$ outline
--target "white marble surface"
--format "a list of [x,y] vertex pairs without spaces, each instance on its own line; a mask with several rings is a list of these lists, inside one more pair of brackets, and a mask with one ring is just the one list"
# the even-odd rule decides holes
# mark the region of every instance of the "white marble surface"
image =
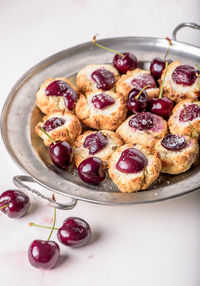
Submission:
[[[199,241],[200,233],[200,191],[185,196],[156,204],[116,207],[102,206],[79,202],[75,209],[68,211],[58,211],[57,225],[60,225],[65,218],[72,215],[84,218],[89,222],[94,233],[94,241],[86,247],[74,250],[61,246],[62,259],[55,269],[48,271],[35,269],[29,265],[27,258],[27,249],[31,241],[35,239],[45,239],[48,235],[47,231],[29,227],[28,222],[51,224],[52,209],[42,206],[39,202],[33,201],[29,214],[22,219],[12,220],[0,214],[1,230],[0,255],[0,285],[28,285],[59,286],[64,285],[77,286],[84,285],[91,286],[108,285],[191,286],[200,286],[200,245]],[[200,4],[199,0],[150,0],[130,1],[116,0],[108,1],[76,0],[72,1],[64,0],[50,1],[0,0],[0,30],[1,34],[0,55],[1,92],[0,101],[0,108],[12,86],[25,71],[38,62],[50,55],[58,51],[83,42],[89,41],[94,34],[98,33],[100,38],[119,36],[170,36],[174,27],[183,21],[200,22],[199,16]],[[0,188],[2,192],[13,187],[12,176],[23,173],[12,161],[0,139],[1,168],[0,175]],[[200,46],[200,32],[187,29],[179,34],[180,38]],[[55,232],[53,238],[57,239]]]

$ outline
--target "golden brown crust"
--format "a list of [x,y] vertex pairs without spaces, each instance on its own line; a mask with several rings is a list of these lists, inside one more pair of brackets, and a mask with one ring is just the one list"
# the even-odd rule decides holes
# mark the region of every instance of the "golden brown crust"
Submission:
[[[179,115],[181,111],[182,109],[183,111],[184,106],[187,106],[191,104],[196,104],[199,106],[200,106],[200,102],[199,101],[195,102],[191,102],[191,100],[184,100],[186,101],[182,101],[176,105],[172,112],[172,114],[168,121],[168,124],[170,132],[174,134],[178,134],[190,136],[195,138],[197,137],[196,134],[191,127],[187,121],[185,122],[179,121]],[[199,133],[200,133],[200,117],[191,121],[191,123],[195,130]]]
[[159,127],[159,130],[154,129],[146,130],[143,131],[137,130],[129,126],[129,122],[131,118],[132,118],[137,115],[136,114],[129,117],[120,125],[116,131],[117,134],[122,138],[125,143],[136,143],[144,145],[150,147],[148,148],[153,148],[155,144],[155,139],[158,139],[164,137],[164,136],[167,132],[167,123],[163,118],[156,115],[153,115],[153,116],[157,122],[156,126]]
[[171,174],[177,174],[182,173],[188,170],[194,162],[199,151],[199,148],[197,140],[187,136],[183,136],[187,141],[187,147],[179,151],[172,151],[168,150],[162,146],[161,141],[163,140],[157,140],[155,147],[156,151],[158,151],[160,155],[162,166],[161,172]]
[[[164,89],[163,96],[168,98],[176,102],[177,103],[183,100],[187,100],[188,99],[192,101],[196,101],[200,95],[200,77],[197,78],[193,85],[189,86],[185,86],[177,84],[173,81],[172,76],[173,71],[179,66],[181,65],[181,63],[179,60],[175,61],[170,64],[169,65],[167,69],[167,73],[164,85]],[[162,83],[163,78],[164,80],[164,72],[166,71],[163,71],[160,82],[160,86]]]
[[[138,76],[144,73],[145,73],[149,74],[150,72],[146,70],[143,70],[138,68],[132,71],[129,71],[124,75],[121,76],[116,85],[116,89],[117,93],[121,94],[126,100],[128,96],[128,94],[133,87],[133,85],[131,85],[131,81]],[[146,89],[146,91],[148,95],[149,98],[158,97],[159,95],[159,88],[149,88],[151,89]]]
[[43,113],[47,114],[53,111],[58,110],[66,110],[70,112],[67,108],[65,104],[64,99],[62,96],[46,96],[45,91],[48,85],[52,82],[58,80],[62,80],[66,82],[69,85],[76,91],[76,89],[69,80],[63,77],[58,77],[54,79],[52,78],[47,79],[41,84],[39,89],[36,94],[36,104]]
[[81,134],[82,130],[80,123],[77,117],[70,112],[62,110],[63,111],[54,111],[43,117],[43,121],[38,123],[35,129],[36,134],[41,137],[44,141],[45,146],[49,146],[52,142],[40,129],[39,127],[42,127],[44,123],[45,122],[49,119],[53,117],[61,117],[65,119],[66,120],[65,124],[53,130],[48,132],[48,133],[54,141],[66,141],[72,144],[80,134]]
[[92,128],[100,130],[103,129],[110,130],[114,130],[125,120],[127,112],[127,108],[126,103],[123,97],[111,91],[107,91],[103,93],[107,94],[112,97],[115,101],[115,103],[109,106],[102,109],[99,109],[95,108],[91,101],[92,101],[92,97],[102,92],[100,90],[96,90],[96,91],[91,92],[86,95],[80,94],[80,97],[76,105],[76,109],[75,110],[76,114],[82,123]]
[[[158,152],[156,152],[147,147],[143,145],[137,144],[127,144],[122,146],[117,148],[117,149],[112,155],[109,161],[109,174],[111,178],[118,187],[121,192],[135,192],[140,190],[144,190],[150,186],[157,178],[159,175],[161,168],[161,163]],[[138,173],[134,174],[128,174],[122,173],[116,169],[116,164],[118,161],[121,155],[124,150],[128,149],[129,148],[135,148],[144,154],[147,159],[148,163],[144,170]]]
[[124,144],[121,138],[115,133],[111,131],[105,130],[101,130],[101,134],[102,133],[107,137],[108,141],[107,145],[101,150],[93,155],[90,155],[89,152],[88,148],[84,148],[83,145],[84,142],[86,137],[91,134],[97,132],[95,131],[87,131],[85,132],[77,138],[73,145],[74,149],[74,158],[76,167],[78,168],[79,164],[84,160],[89,157],[93,157],[94,156],[99,158],[102,160],[104,168],[108,168],[108,161],[114,151],[118,147]]
[[[97,65],[92,64],[87,66],[86,67],[78,72],[77,77],[77,82],[76,82],[78,90],[82,92],[84,94],[92,91],[97,89],[96,83],[91,79],[91,74],[96,70],[103,67],[113,73],[113,74],[115,78],[115,84],[118,80],[120,75],[119,74],[116,68],[109,64],[95,64]],[[114,91],[115,89],[115,85],[111,90]]]

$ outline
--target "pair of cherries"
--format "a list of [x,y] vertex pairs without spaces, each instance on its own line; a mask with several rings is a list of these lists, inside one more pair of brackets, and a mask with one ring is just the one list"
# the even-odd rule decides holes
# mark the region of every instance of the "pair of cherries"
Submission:
[[[50,131],[58,126],[55,127],[54,121],[52,121],[52,128],[51,130],[49,121],[47,125],[46,121],[44,126],[39,129],[46,134],[45,135],[49,137],[52,142],[49,148],[50,157],[55,166],[61,169],[66,169],[72,161],[73,153],[72,148],[68,142],[62,141],[54,141],[51,137],[46,130]],[[101,159],[95,157],[91,157],[82,161],[78,168],[78,172],[81,179],[85,182],[91,184],[98,184],[102,182],[105,178],[105,173]],[[94,155],[98,151],[104,147],[107,143],[107,139],[102,133],[98,132],[96,134],[92,134],[86,137],[85,146],[90,150],[90,154]],[[48,129],[45,127],[48,126]]]
[[51,230],[48,240],[35,240],[30,244],[28,252],[28,256],[30,264],[36,268],[49,269],[53,268],[56,264],[59,258],[60,254],[60,248],[57,242],[50,240],[53,230],[57,230],[57,237],[60,242],[66,246],[76,248],[84,246],[88,243],[91,238],[92,233],[89,224],[84,220],[80,218],[76,217],[70,217],[65,220],[60,228],[55,228],[55,208],[54,211],[54,223],[52,227],[40,226],[33,223],[30,223],[31,226],[36,226],[44,228],[50,228]]
[[[88,223],[84,220],[80,218],[76,217],[70,217],[64,221],[62,226],[58,229],[53,227],[52,230],[55,229],[57,230],[57,236],[59,241],[63,244],[70,247],[82,247],[88,243],[92,235],[90,227]],[[34,240],[31,244],[28,251],[28,255],[30,263],[35,267],[39,268],[48,269],[54,267],[59,257],[60,253],[60,249],[57,243],[50,240],[51,233],[47,241],[43,240]],[[28,196],[22,192],[18,190],[8,190],[1,194],[0,199],[0,210],[10,218],[19,218],[25,215],[29,208],[30,204],[30,200]],[[30,223],[31,226],[36,224]]]

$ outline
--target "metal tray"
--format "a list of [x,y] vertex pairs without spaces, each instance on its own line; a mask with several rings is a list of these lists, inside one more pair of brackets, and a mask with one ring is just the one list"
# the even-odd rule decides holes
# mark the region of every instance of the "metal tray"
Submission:
[[[42,200],[55,207],[65,209],[69,209],[75,206],[77,199],[100,204],[131,204],[153,202],[171,198],[199,189],[200,185],[199,174],[200,176],[200,170],[198,162],[187,172],[176,176],[165,175],[161,175],[157,181],[147,190],[135,193],[128,194],[119,192],[113,182],[107,177],[104,183],[99,186],[91,186],[83,183],[79,178],[75,169],[71,167],[69,171],[62,171],[54,167],[48,155],[48,150],[43,144],[41,139],[34,134],[34,127],[43,115],[35,105],[35,94],[39,86],[46,78],[51,77],[65,76],[74,80],[77,71],[89,64],[96,63],[108,63],[112,62],[113,54],[105,51],[94,46],[89,42],[60,52],[46,59],[35,66],[23,75],[15,85],[8,96],[4,105],[1,116],[1,128],[3,140],[8,151],[15,162],[28,176],[17,176],[13,178],[15,185],[23,190],[31,192]],[[120,38],[111,38],[98,41],[104,45],[122,51],[133,51],[139,60],[139,66],[143,68],[149,68],[150,61],[155,57],[163,57],[168,46],[166,39],[143,37],[122,37]],[[200,58],[200,49],[194,46],[176,41],[176,34],[179,29],[186,26],[200,30],[200,26],[190,23],[183,23],[175,28],[173,35],[173,45],[170,51],[170,60],[180,59],[184,63],[193,65],[199,62]],[[71,197],[71,202],[66,204],[53,202],[52,200],[39,192],[24,184],[24,181],[32,182],[36,182],[53,192],[63,194]]]

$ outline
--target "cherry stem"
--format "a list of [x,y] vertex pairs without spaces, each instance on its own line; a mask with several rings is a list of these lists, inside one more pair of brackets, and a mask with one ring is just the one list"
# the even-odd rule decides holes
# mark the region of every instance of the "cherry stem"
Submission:
[[47,240],[49,241],[53,232],[55,226],[56,218],[56,208],[54,208],[54,219],[53,223],[50,234]]
[[163,78],[161,87],[160,91],[159,98],[162,98],[163,91],[165,79],[166,79],[167,70],[168,66],[168,62],[166,62],[165,65],[164,77]]
[[56,145],[56,141],[52,139],[52,137],[43,129],[44,128],[40,126],[39,129],[47,136],[49,136],[47,137],[51,140],[54,145]]
[[168,48],[164,57],[164,59],[165,61],[167,57],[171,48],[172,44],[172,42],[170,38],[168,37],[166,37],[166,41],[167,40],[169,44]]
[[[29,226],[33,226],[46,229],[51,229],[53,228],[49,226],[39,225],[32,222],[31,223],[30,221]],[[53,230],[58,230],[59,228],[54,227]]]
[[184,103],[184,109],[187,120],[188,123],[193,131],[197,137],[199,136],[198,132],[197,132],[189,120],[188,121],[187,114],[186,106]]
[[9,205],[7,204],[5,205],[1,207],[0,206],[0,210],[1,210],[7,207]]
[[200,67],[196,64],[196,68],[200,71]]
[[94,36],[92,42],[93,44],[100,48],[104,49],[113,53],[115,53],[119,55],[123,58],[126,56],[121,53],[115,50],[104,46],[96,42],[96,36]]
[[138,99],[141,94],[146,88],[151,87],[151,85],[147,85],[143,87],[135,98],[136,99]]

